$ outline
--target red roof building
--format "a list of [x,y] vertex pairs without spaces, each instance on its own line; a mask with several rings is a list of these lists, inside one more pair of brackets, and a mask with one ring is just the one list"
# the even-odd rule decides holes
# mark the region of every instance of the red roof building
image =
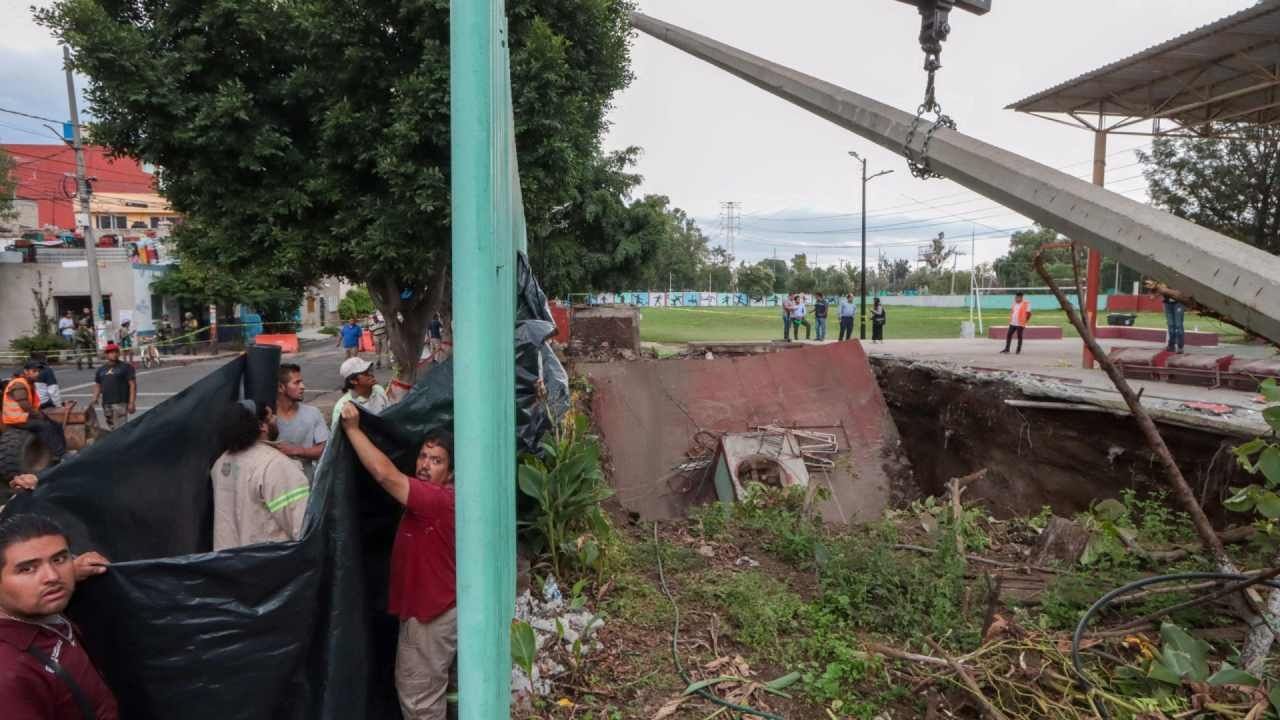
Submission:
[[[39,226],[51,225],[66,229],[76,229],[74,196],[76,167],[74,150],[70,146],[59,144],[0,144],[13,160],[13,175],[16,182],[16,198],[36,201],[38,209]],[[127,158],[110,159],[105,148],[91,145],[84,148],[87,176],[92,179],[92,188],[96,195],[107,196],[111,193],[156,193],[154,175],[144,170],[138,161]]]

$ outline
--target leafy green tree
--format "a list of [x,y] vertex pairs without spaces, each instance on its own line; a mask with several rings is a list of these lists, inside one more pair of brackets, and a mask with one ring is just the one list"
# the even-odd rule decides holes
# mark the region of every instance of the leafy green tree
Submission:
[[737,271],[737,283],[739,291],[754,299],[761,299],[775,292],[775,279],[773,273],[764,261],[753,265],[741,264]]
[[929,249],[922,258],[929,271],[934,272],[938,272],[943,269],[948,260],[955,256],[958,248],[946,246],[944,233],[940,232],[937,237],[930,241]]
[[[114,0],[55,0],[35,16],[74,51],[73,67],[91,78],[86,92],[95,112],[94,140],[120,153],[160,166],[160,188],[175,207],[206,230],[181,236],[178,247],[188,256],[214,256],[224,272],[284,277],[298,290],[324,276],[339,276],[365,285],[387,320],[391,347],[403,377],[412,378],[429,319],[446,297],[450,252],[449,0],[385,0],[358,5],[330,0],[294,4],[264,1],[118,2]],[[531,236],[550,233],[553,209],[572,199],[572,189],[596,156],[610,98],[628,83],[628,0],[511,0],[507,3],[515,126],[524,202]]]
[[[993,267],[999,285],[1003,287],[1037,287],[1043,284],[1032,263],[1035,254],[1042,245],[1064,241],[1057,232],[1049,228],[1037,225],[1032,229],[1014,233],[1010,238],[1009,253],[993,262]],[[1067,288],[1075,285],[1070,249],[1054,249],[1045,251],[1045,266],[1055,280],[1062,280]],[[1077,261],[1083,284],[1087,265],[1087,252],[1082,245]]]
[[375,306],[367,289],[359,286],[350,289],[338,304],[338,314],[343,320],[358,319],[374,314]]
[[1280,128],[1229,126],[1220,127],[1239,139],[1222,140],[1170,138],[1155,139],[1149,152],[1138,151],[1153,204],[1181,217],[1274,254],[1280,254]]
[[13,172],[14,168],[14,163],[11,157],[4,149],[0,147],[0,221],[8,220],[15,216],[14,209],[14,195],[17,184],[17,180]]
[[773,293],[786,293],[791,291],[790,284],[792,273],[787,263],[783,260],[772,258],[761,260],[761,264],[770,270],[774,278]]
[[794,274],[798,275],[807,272],[809,268],[806,254],[801,253],[793,256],[791,263],[791,269]]

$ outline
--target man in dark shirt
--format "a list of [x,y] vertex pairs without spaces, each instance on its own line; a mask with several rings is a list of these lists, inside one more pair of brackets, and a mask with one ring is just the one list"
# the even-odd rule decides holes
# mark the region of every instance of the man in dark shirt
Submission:
[[0,715],[9,720],[118,720],[117,702],[83,647],[75,626],[63,615],[78,582],[107,571],[107,559],[93,552],[73,557],[64,533],[54,521],[36,514],[20,514],[0,522]]
[[113,430],[123,425],[128,420],[128,416],[136,412],[136,377],[132,364],[120,362],[118,345],[109,342],[104,351],[107,362],[96,371],[94,390],[89,404],[90,408],[94,407],[101,396],[104,417],[108,430]]
[[823,293],[817,292],[814,306],[814,310],[816,337],[817,341],[821,342],[825,340],[827,319],[828,315],[828,303]]
[[348,439],[364,467],[387,493],[405,507],[392,550],[388,611],[401,620],[395,672],[397,692],[405,720],[443,720],[446,716],[446,693],[457,646],[455,540],[452,436],[442,430],[429,433],[422,443],[415,465],[415,477],[406,476],[376,447],[359,427],[360,411],[351,402],[342,409],[341,421]]

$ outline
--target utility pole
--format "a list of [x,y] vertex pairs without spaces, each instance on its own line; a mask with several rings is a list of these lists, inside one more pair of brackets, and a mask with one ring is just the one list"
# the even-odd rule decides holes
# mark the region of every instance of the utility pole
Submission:
[[866,225],[867,210],[866,191],[868,182],[880,176],[890,174],[894,170],[885,170],[868,177],[866,160],[853,150],[847,153],[861,163],[861,224],[862,228],[861,237],[861,269],[860,292],[860,340],[866,340],[867,301],[866,248],[867,244]]
[[736,276],[733,262],[736,257],[735,248],[737,232],[740,228],[740,215],[741,203],[734,201],[721,202],[721,230],[723,246],[727,249],[730,260],[729,265],[730,279],[729,292],[736,292]]
[[94,333],[96,337],[101,323],[105,320],[98,266],[96,256],[96,240],[93,227],[90,205],[90,189],[86,175],[86,169],[73,75],[69,49],[64,45],[63,51],[67,90],[76,164],[77,193],[79,197],[80,211],[85,222],[84,228],[85,254],[88,273],[91,301],[95,323]]

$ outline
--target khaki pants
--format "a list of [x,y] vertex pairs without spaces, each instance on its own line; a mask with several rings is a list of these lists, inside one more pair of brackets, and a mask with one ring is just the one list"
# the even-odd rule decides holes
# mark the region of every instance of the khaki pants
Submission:
[[103,411],[104,419],[108,430],[114,430],[124,425],[128,419],[127,404],[123,403],[119,404],[107,404],[103,403]]
[[395,682],[404,720],[445,720],[447,707],[446,698],[450,675],[457,648],[457,621],[456,608],[452,608],[427,624],[410,618],[401,622],[396,659]]

